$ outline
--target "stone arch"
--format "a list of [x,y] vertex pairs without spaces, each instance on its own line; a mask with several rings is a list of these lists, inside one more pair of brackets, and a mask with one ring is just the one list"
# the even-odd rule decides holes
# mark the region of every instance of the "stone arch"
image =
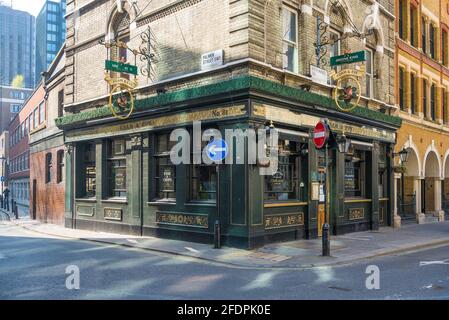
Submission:
[[421,175],[422,169],[422,164],[419,156],[419,152],[418,149],[414,143],[409,140],[404,144],[403,148],[407,150],[409,150],[409,156],[408,160],[405,164],[406,170],[405,176],[412,177],[418,177]]
[[441,159],[438,151],[433,144],[429,146],[424,156],[423,169],[423,174],[422,174],[424,177],[439,178],[442,176],[442,172],[441,167],[442,169]]
[[[349,16],[352,21],[354,20],[353,17],[352,11],[346,0],[337,0],[338,4],[342,6],[344,11],[345,9]],[[329,0],[326,0],[325,2],[324,9],[324,13],[325,11],[328,15],[330,9],[329,6]]]
[[115,38],[114,26],[119,16],[123,14],[128,14],[129,18],[129,22],[135,21],[130,26],[131,31],[135,27],[131,26],[135,24],[135,22],[138,13],[136,8],[132,1],[128,0],[117,0],[116,3],[110,11],[108,17],[106,28],[106,42],[110,41],[110,40]]
[[442,174],[443,174],[442,178],[449,179],[449,150],[447,150],[446,153],[443,158],[444,159],[443,166],[443,170]]

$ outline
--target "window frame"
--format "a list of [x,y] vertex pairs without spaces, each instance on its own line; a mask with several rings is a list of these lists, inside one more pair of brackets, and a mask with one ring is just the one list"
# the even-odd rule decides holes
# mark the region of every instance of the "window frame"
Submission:
[[[288,66],[286,66],[285,62],[287,55],[288,51],[283,53],[283,70],[294,73],[299,73],[299,62],[298,29],[298,12],[295,10],[283,4],[281,14],[282,12],[282,34],[283,32],[282,39],[282,50],[284,51],[284,45],[288,46],[286,47],[292,46],[294,51],[293,59],[293,63],[292,70],[289,70]],[[295,26],[296,31],[295,36],[295,41],[286,38],[287,32],[284,33],[283,27],[284,25],[284,13],[285,11],[294,16]]]
[[[153,191],[150,195],[151,201],[156,202],[168,202],[175,203],[177,198],[177,166],[171,163],[170,156],[171,144],[174,144],[174,142],[170,142],[170,132],[162,131],[164,132],[159,132],[152,135],[153,143],[152,157],[153,163],[151,170],[152,170],[152,176],[151,183],[153,186]],[[163,178],[160,175],[160,166],[168,167],[172,167],[173,190],[160,190],[161,186],[159,181]],[[163,137],[161,136],[165,136],[167,149],[162,151],[159,150],[159,137]],[[158,162],[165,158],[167,160],[167,164],[161,164]],[[165,197],[159,197],[162,193]]]
[[45,183],[47,184],[51,183],[52,177],[53,158],[53,156],[51,152],[45,154]]
[[[127,161],[126,146],[127,142],[126,138],[122,137],[123,138],[119,138],[111,139],[106,141],[106,152],[107,156],[106,161],[106,180],[107,182],[106,195],[105,195],[107,199],[126,199],[128,194],[127,173]],[[113,182],[114,176],[113,172],[118,170],[124,172],[124,189],[118,189],[114,187],[118,184],[114,180]],[[115,148],[115,144],[119,144],[117,143],[122,142],[123,151],[120,153],[114,152]]]
[[64,150],[58,150],[57,155],[57,182],[58,184],[62,182],[63,182],[63,170],[65,166],[65,162],[64,164],[65,158],[65,154]]
[[[370,56],[371,66],[371,73],[368,72],[369,68],[368,67],[368,58],[366,63],[365,80],[365,96],[368,98],[373,99],[374,97],[374,62],[375,56],[374,51],[371,47],[367,47],[366,46],[365,51],[367,55],[369,54]],[[369,93],[368,90],[368,79],[370,80],[369,83]]]

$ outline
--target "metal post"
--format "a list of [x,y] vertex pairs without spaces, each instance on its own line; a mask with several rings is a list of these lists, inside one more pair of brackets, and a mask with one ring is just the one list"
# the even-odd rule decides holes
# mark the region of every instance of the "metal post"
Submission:
[[326,141],[325,150],[325,163],[324,186],[324,222],[322,230],[322,255],[325,256],[330,256],[330,234],[328,219],[328,185],[327,181],[328,175],[328,144]]
[[220,172],[219,165],[218,163],[216,167],[217,169],[217,185],[216,189],[217,191],[216,195],[217,209],[217,220],[215,221],[214,230],[214,249],[220,249],[221,247],[221,231],[220,210],[220,186],[219,188],[220,182]]

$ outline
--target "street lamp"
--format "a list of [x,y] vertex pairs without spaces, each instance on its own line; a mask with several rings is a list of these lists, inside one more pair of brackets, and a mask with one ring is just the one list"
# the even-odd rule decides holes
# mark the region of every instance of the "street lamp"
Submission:
[[[404,196],[405,187],[404,170],[401,170],[401,195],[399,207],[400,213],[404,214],[403,209],[404,211],[405,203],[405,194]],[[410,149],[403,148],[399,153],[393,153],[393,157],[395,157],[399,156],[400,160],[402,166],[407,162],[410,154]],[[399,193],[398,196],[399,198]],[[397,198],[396,201],[398,200]]]
[[403,148],[397,155],[399,155],[401,163],[404,164],[408,161],[409,155],[410,153],[408,149]]
[[344,154],[348,153],[351,143],[352,142],[348,139],[347,138],[345,134],[344,133],[341,135],[336,137],[335,139],[338,146],[338,148],[339,152]]

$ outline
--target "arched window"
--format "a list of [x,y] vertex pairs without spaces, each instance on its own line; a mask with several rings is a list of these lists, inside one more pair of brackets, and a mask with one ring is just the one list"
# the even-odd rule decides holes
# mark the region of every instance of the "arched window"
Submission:
[[[116,42],[117,46],[112,46],[109,52],[110,60],[123,62],[124,63],[128,62],[129,57],[127,46],[130,40],[130,17],[127,11],[123,11],[122,13],[116,12],[111,22],[110,29],[110,33],[113,37],[112,42]],[[129,79],[129,74],[121,74],[115,73],[112,77],[119,77]],[[120,47],[120,44],[125,45]]]
[[64,159],[64,150],[59,150],[57,153],[57,183],[61,183],[63,180]]
[[47,153],[46,156],[46,162],[45,160],[46,168],[46,183],[50,183],[52,178],[52,173],[51,175],[52,169],[52,155],[51,153]]

